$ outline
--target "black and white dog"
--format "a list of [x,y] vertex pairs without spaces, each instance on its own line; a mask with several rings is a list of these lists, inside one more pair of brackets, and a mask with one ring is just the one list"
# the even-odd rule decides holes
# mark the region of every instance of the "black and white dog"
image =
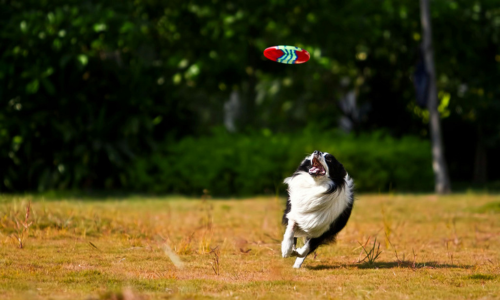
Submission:
[[[294,174],[284,180],[288,187],[289,195],[285,212],[283,216],[283,224],[287,226],[282,243],[282,257],[297,256],[294,268],[300,268],[307,255],[313,252],[322,244],[335,240],[336,234],[344,228],[351,214],[354,199],[353,188],[353,182],[340,162],[331,154],[315,151],[304,159]],[[296,250],[297,237],[304,237],[304,246]]]

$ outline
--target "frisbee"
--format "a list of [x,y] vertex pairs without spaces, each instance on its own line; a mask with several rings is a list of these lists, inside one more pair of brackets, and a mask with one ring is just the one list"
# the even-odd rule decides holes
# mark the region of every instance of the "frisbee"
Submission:
[[276,62],[286,64],[301,64],[306,62],[310,59],[310,55],[307,51],[300,48],[293,46],[289,46],[282,45],[270,47],[264,50],[264,56],[269,59]]

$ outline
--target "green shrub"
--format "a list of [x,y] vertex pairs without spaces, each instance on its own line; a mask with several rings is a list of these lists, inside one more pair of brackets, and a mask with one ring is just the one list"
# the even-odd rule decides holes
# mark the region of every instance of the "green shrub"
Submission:
[[213,135],[197,138],[186,138],[175,144],[166,146],[162,153],[136,160],[129,175],[133,188],[142,191],[194,194],[201,194],[205,188],[215,195],[242,195],[274,193],[278,190],[284,191],[283,179],[293,173],[302,159],[316,149],[332,153],[342,162],[355,181],[357,190],[374,192],[391,190],[410,191],[431,189],[433,184],[430,147],[429,142],[413,137],[393,138],[380,132],[358,135],[350,135],[334,132],[307,131],[299,134],[271,134],[267,132],[247,135],[231,134],[217,130]]

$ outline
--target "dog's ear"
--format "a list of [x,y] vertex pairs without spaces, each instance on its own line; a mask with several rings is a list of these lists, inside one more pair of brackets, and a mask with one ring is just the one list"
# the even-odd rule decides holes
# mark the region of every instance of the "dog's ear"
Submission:
[[329,162],[329,174],[332,179],[336,179],[340,180],[344,178],[347,174],[346,170],[345,169],[341,163],[335,159],[334,158],[330,164]]

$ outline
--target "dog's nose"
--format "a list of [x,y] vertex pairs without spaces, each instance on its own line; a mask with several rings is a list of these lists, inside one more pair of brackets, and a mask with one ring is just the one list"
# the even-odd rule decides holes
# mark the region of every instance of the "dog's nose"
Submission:
[[316,150],[312,153],[316,155],[320,153],[318,150]]

